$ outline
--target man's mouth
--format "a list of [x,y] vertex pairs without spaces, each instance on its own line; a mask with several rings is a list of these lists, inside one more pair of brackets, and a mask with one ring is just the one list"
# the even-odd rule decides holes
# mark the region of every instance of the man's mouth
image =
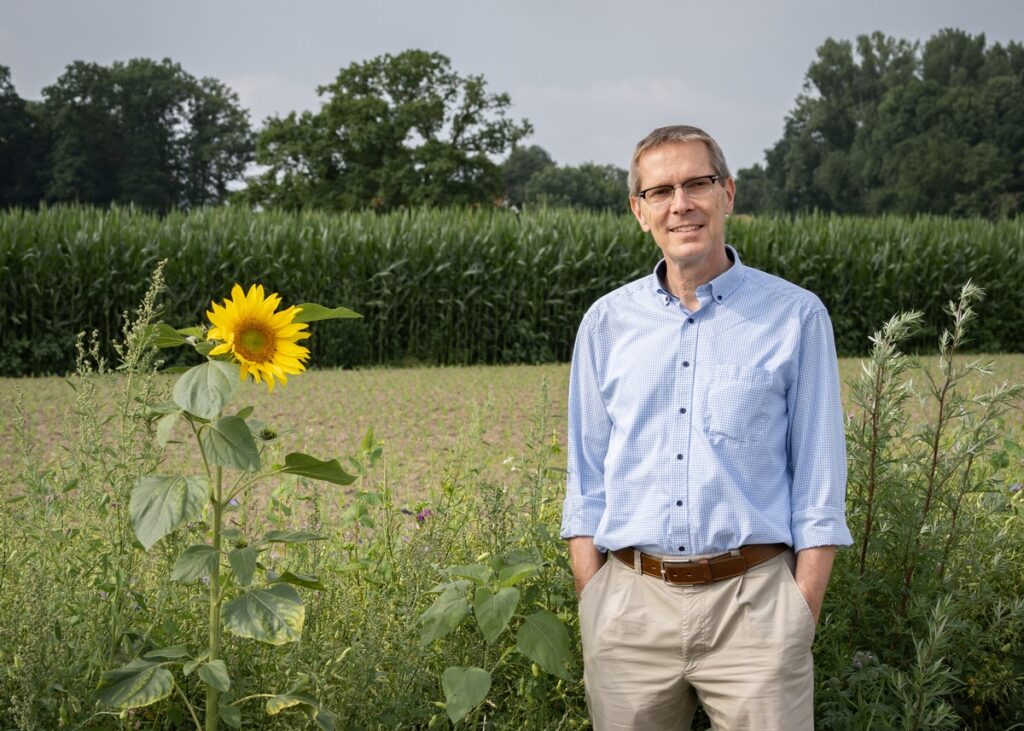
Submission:
[[677,233],[688,233],[696,231],[702,228],[704,226],[701,224],[687,224],[668,229],[670,232]]

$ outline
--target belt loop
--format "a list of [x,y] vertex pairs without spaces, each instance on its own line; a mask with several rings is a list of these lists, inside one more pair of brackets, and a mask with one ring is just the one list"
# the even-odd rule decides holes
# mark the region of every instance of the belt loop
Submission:
[[637,574],[642,574],[642,564],[641,559],[642,555],[640,550],[633,548],[634,558],[634,569]]

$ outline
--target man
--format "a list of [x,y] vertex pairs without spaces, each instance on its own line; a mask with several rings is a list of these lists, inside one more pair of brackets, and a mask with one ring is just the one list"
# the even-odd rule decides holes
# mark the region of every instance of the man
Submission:
[[688,729],[699,697],[716,729],[795,729],[813,728],[812,642],[836,547],[852,543],[844,516],[846,474],[844,432],[836,356],[829,317],[818,297],[777,277],[746,267],[725,240],[725,218],[734,205],[735,185],[717,142],[697,127],[677,126],[656,129],[636,147],[629,174],[630,206],[643,231],[649,231],[664,255],[653,274],[617,289],[593,304],[581,323],[574,352],[569,393],[568,480],[561,537],[568,539],[579,602],[587,700],[595,729]]

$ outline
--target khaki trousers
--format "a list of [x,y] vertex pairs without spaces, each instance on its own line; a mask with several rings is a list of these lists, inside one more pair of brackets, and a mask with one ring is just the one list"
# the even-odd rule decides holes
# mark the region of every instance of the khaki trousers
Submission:
[[609,554],[607,562],[584,588],[579,600],[586,697],[595,731],[675,731],[689,729],[699,697],[715,729],[760,731],[813,729],[813,663],[810,649],[815,631],[813,618],[794,577],[795,557],[787,551],[735,578],[701,585],[671,586],[660,579],[640,574]]

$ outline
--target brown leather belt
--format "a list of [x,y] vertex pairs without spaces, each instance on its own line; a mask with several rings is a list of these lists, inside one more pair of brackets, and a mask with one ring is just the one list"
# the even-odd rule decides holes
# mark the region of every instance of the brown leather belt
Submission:
[[776,544],[753,544],[719,555],[698,559],[663,559],[628,548],[620,549],[612,552],[615,557],[632,568],[636,567],[636,556],[639,555],[639,568],[643,574],[661,579],[671,585],[691,585],[708,583],[736,577],[744,574],[747,570],[776,556],[789,548],[785,543]]

